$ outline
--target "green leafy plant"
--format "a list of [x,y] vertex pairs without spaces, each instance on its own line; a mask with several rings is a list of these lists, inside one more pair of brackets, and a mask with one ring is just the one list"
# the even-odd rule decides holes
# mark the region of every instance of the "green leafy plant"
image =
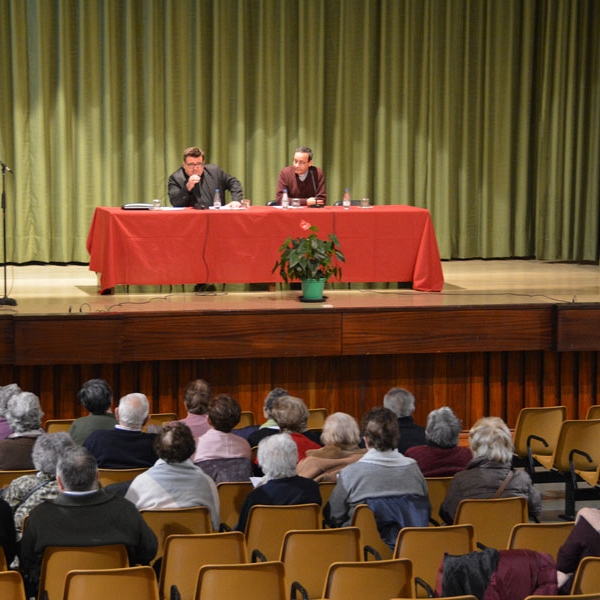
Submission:
[[280,257],[273,267],[272,273],[278,269],[283,280],[287,283],[294,280],[317,279],[335,277],[340,279],[342,272],[338,262],[345,262],[345,258],[339,246],[339,241],[335,233],[330,233],[327,239],[321,239],[316,235],[318,228],[303,220],[299,223],[302,230],[311,232],[308,236],[295,238],[288,237],[279,249]]

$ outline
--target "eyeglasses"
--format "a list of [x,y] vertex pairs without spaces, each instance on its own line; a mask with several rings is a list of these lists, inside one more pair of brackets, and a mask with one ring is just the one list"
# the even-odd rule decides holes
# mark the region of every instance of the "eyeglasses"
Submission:
[[190,163],[186,162],[186,166],[192,169],[195,168],[200,168],[204,167],[204,163],[203,162],[195,163]]

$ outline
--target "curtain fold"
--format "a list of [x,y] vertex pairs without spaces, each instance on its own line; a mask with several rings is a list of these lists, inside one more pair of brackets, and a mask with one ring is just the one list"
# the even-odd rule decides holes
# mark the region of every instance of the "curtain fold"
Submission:
[[431,210],[442,258],[532,257],[552,260],[597,261],[600,189],[600,2],[585,0],[308,0],[301,3],[277,0],[0,0],[0,158],[15,172],[5,174],[8,262],[87,262],[86,237],[95,206],[166,199],[166,179],[180,164],[183,149],[193,144],[204,148],[208,159],[238,177],[255,205],[274,199],[277,175],[299,145],[312,146],[316,165],[324,168],[330,205],[349,187],[354,198],[369,196],[374,204],[403,203]]

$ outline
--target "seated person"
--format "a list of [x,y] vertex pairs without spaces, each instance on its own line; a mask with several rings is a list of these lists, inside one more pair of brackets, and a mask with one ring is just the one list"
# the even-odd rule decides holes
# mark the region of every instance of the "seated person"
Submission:
[[556,561],[557,575],[557,581],[560,593],[566,595],[570,593],[574,575],[581,560],[587,556],[600,556],[600,510],[592,507],[584,507],[578,511],[573,529],[558,552]]
[[426,445],[414,446],[408,448],[405,452],[405,456],[415,459],[425,477],[433,477],[452,476],[457,472],[464,469],[473,457],[470,447],[458,446],[461,423],[450,407],[442,407],[429,413],[425,432],[426,440]]
[[156,434],[143,432],[142,429],[149,417],[149,405],[147,397],[141,393],[130,393],[120,399],[119,404],[115,410],[117,423],[112,430],[97,430],[91,433],[83,444],[94,456],[100,468],[111,468],[115,469],[149,467],[153,465],[157,458],[153,445]]
[[217,164],[205,164],[205,153],[197,147],[191,147],[184,150],[182,167],[170,175],[168,182],[168,194],[172,205],[176,207],[185,207],[190,206],[200,209],[212,206],[216,189],[220,189],[221,201],[225,205],[225,191],[228,190],[232,196],[231,206],[240,206],[243,198],[243,191],[240,181],[224,171]]
[[125,498],[133,503],[139,509],[183,508],[198,506],[207,506],[210,511],[213,528],[216,532],[219,527],[219,502],[216,485],[212,479],[192,463],[191,458],[195,450],[195,441],[189,428],[181,422],[175,422],[163,426],[154,441],[155,450],[159,458],[154,465],[134,479],[128,489]]
[[415,409],[415,399],[413,394],[409,391],[400,387],[394,387],[389,390],[384,397],[383,402],[383,406],[393,411],[398,419],[400,431],[400,436],[398,446],[399,452],[404,453],[410,446],[423,445],[426,443],[425,428],[415,423],[414,418],[411,416]]
[[469,432],[470,446],[474,457],[463,470],[455,474],[440,508],[440,517],[448,524],[452,525],[459,502],[466,498],[493,498],[502,485],[506,485],[499,497],[523,496],[527,499],[530,517],[537,517],[541,511],[541,496],[539,491],[534,488],[529,474],[522,470],[512,470],[512,459],[514,450],[511,433],[504,421],[497,417],[488,417],[477,420]]
[[280,431],[279,425],[275,421],[272,415],[272,411],[275,401],[282,396],[287,396],[288,392],[282,388],[273,388],[268,394],[265,399],[263,409],[263,415],[266,420],[258,429],[251,433],[247,439],[252,447],[258,446],[258,444],[263,437],[266,437],[265,434],[279,433]]
[[280,433],[266,438],[259,443],[257,456],[264,475],[254,490],[249,493],[243,504],[236,530],[245,531],[248,515],[251,507],[255,505],[287,505],[315,503],[321,505],[321,499],[319,485],[314,480],[299,476],[296,471],[296,465],[298,461],[298,453],[297,446],[288,434]]
[[187,416],[179,421],[189,427],[195,440],[205,433],[210,429],[207,412],[208,405],[212,392],[210,384],[202,379],[196,379],[188,384],[185,390],[183,400],[187,410]]
[[9,436],[12,432],[6,418],[7,404],[9,399],[14,395],[22,391],[18,385],[13,383],[0,387],[0,440],[4,439]]
[[222,481],[240,481],[249,480],[252,473],[252,466],[251,459],[252,451],[248,441],[232,433],[233,428],[239,423],[241,415],[241,407],[235,399],[226,394],[219,394],[210,400],[208,407],[208,422],[211,428],[197,440],[193,462],[218,483]]
[[303,146],[295,149],[293,165],[284,168],[279,172],[276,194],[276,200],[279,205],[285,188],[287,188],[290,205],[293,199],[298,198],[301,204],[311,206],[317,205],[322,206],[326,204],[327,198],[323,171],[312,165],[313,153],[309,147]]
[[[336,484],[324,510],[325,519],[330,526],[337,527],[350,525],[354,508],[359,504],[375,499],[381,505],[389,501],[390,505],[388,510],[391,522],[397,518],[392,505],[396,505],[403,511],[404,497],[413,519],[405,525],[427,525],[429,517],[429,501],[427,484],[415,461],[402,455],[397,449],[399,433],[398,421],[394,413],[385,407],[376,407],[367,412],[362,418],[361,428],[367,451],[359,460],[341,470],[338,475]],[[378,515],[374,506],[373,508],[377,520]]]
[[39,398],[31,392],[21,392],[11,396],[7,404],[6,417],[12,432],[8,437],[0,441],[0,470],[17,470],[34,469],[32,454],[33,447],[37,438],[44,433],[40,423],[44,414],[40,405]]
[[325,481],[335,482],[338,474],[344,467],[357,461],[363,456],[366,450],[359,447],[360,439],[360,432],[359,427],[354,417],[342,412],[335,412],[327,417],[324,423],[321,435],[321,440],[324,445],[321,449],[306,450],[306,457],[298,463],[297,470],[299,475],[313,479],[318,482]]
[[3,549],[8,566],[13,562],[17,552],[16,532],[14,523],[12,510],[6,501],[0,498],[0,548]]
[[133,504],[123,498],[110,494],[99,488],[97,464],[93,456],[85,447],[77,446],[65,451],[59,460],[57,467],[57,480],[60,494],[54,499],[44,502],[33,509],[26,522],[21,545],[21,569],[25,582],[28,597],[36,596],[42,558],[44,549],[49,546],[84,546],[122,544],[126,545],[130,566],[149,564],[156,554],[158,546],[157,538]]
[[59,492],[56,477],[56,471],[58,460],[67,449],[76,445],[68,433],[64,432],[57,432],[53,434],[44,433],[37,438],[32,451],[32,460],[37,473],[30,475],[24,475],[13,480],[10,485],[2,490],[2,496],[9,504],[14,514],[14,520],[17,531],[17,539],[21,540],[22,526],[24,521],[34,507],[46,500],[55,498]]
[[78,399],[83,407],[91,414],[77,419],[71,425],[69,432],[74,441],[78,444],[83,444],[89,435],[94,431],[98,429],[113,429],[116,424],[116,420],[115,416],[111,411],[113,396],[112,390],[106,381],[102,379],[91,379],[84,383],[78,393]]

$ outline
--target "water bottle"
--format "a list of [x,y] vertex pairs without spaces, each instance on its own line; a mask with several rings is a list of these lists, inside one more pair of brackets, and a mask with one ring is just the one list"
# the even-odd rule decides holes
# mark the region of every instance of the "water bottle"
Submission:
[[283,209],[285,209],[289,208],[289,204],[288,189],[284,187],[281,201],[281,205]]
[[345,209],[349,209],[351,205],[351,199],[350,192],[349,188],[346,188],[343,196],[343,200],[342,204]]
[[220,209],[222,204],[221,201],[220,189],[216,187],[213,202],[213,207],[216,209]]

